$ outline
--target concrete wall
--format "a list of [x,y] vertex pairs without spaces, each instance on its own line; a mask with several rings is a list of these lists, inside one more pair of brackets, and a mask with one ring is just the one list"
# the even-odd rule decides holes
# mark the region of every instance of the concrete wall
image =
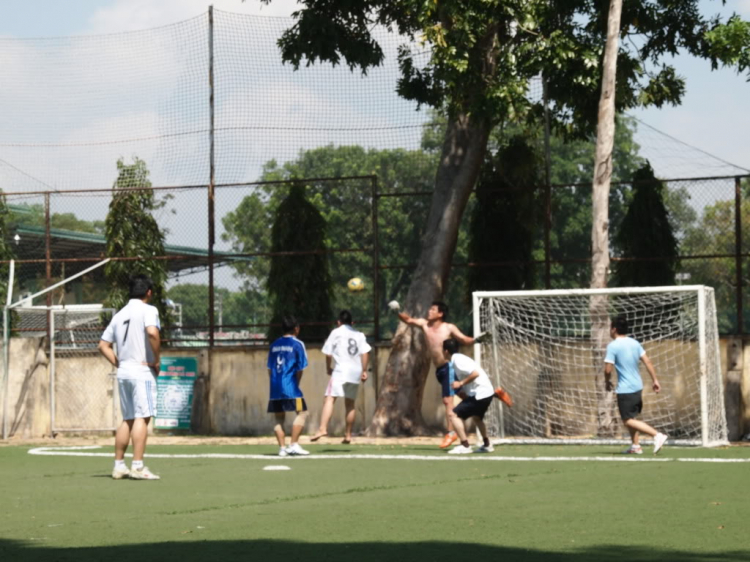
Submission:
[[[192,430],[196,433],[230,435],[269,435],[272,431],[273,417],[266,413],[268,390],[266,362],[268,347],[226,348],[212,351],[188,349],[164,351],[165,356],[198,356],[199,370],[193,407]],[[113,407],[117,400],[109,364],[97,354],[57,359],[56,428],[73,429],[83,424],[90,428],[105,428],[119,422],[119,406]],[[50,435],[50,382],[48,361],[40,339],[15,338],[11,340],[8,414],[10,435],[27,438]],[[737,440],[750,432],[750,361],[744,363],[743,358],[750,350],[750,340],[727,338],[721,340],[721,356],[730,439]],[[313,433],[318,426],[328,377],[325,372],[325,361],[319,346],[308,346],[309,364],[301,383],[310,414],[305,433]],[[354,431],[362,430],[372,417],[375,407],[378,383],[383,377],[390,347],[387,343],[377,346],[372,354],[370,379],[361,385],[356,405],[357,415]],[[444,426],[444,414],[438,385],[432,371],[427,380],[422,411],[426,424],[438,431]],[[344,429],[343,400],[338,400],[329,431],[333,435],[341,435]],[[668,381],[666,376],[661,380],[679,393],[679,371]],[[653,349],[648,355],[656,355],[659,350]]]

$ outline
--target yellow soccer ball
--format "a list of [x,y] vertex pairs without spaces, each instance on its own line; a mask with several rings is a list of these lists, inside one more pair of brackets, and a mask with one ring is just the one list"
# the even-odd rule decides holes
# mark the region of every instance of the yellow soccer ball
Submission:
[[361,278],[355,277],[347,281],[347,288],[352,292],[358,292],[364,290],[364,284]]

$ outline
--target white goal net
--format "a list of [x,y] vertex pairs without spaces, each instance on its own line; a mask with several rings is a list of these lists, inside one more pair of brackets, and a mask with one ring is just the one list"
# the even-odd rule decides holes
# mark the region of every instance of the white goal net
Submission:
[[475,348],[475,355],[496,383],[504,387],[514,398],[514,408],[502,407],[497,400],[486,420],[495,437],[536,442],[618,442],[629,438],[619,418],[614,394],[604,390],[603,368],[611,318],[622,314],[628,319],[631,336],[640,341],[654,365],[662,390],[657,394],[652,391],[650,377],[643,366],[640,371],[644,382],[642,420],[665,433],[676,443],[714,446],[728,442],[719,351],[719,342],[713,289],[705,286],[680,286],[674,287],[494,292],[476,292],[473,296],[475,333],[488,332],[492,336]]

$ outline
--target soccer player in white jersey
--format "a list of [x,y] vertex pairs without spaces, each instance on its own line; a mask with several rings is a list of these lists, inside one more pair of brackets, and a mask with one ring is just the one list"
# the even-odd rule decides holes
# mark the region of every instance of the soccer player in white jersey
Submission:
[[[352,429],[356,414],[354,407],[360,382],[367,381],[367,370],[371,346],[367,343],[365,335],[352,327],[352,316],[350,310],[341,310],[337,322],[337,328],[332,331],[324,345],[322,351],[326,356],[326,363],[327,373],[331,377],[325,393],[325,400],[319,429],[310,440],[314,442],[327,435],[328,424],[332,416],[335,402],[338,397],[344,397],[346,414],[345,419],[346,423],[345,434],[342,444],[349,444],[352,440]],[[334,360],[336,367],[331,367]]]
[[[98,347],[100,352],[117,370],[121,411],[123,420],[115,434],[115,464],[112,475],[114,479],[158,480],[160,477],[152,473],[144,464],[143,459],[147,440],[149,420],[155,415],[156,391],[155,378],[158,374],[160,362],[160,322],[157,308],[148,304],[153,296],[153,282],[146,275],[134,275],[129,281],[129,303],[115,314],[102,336]],[[125,465],[124,455],[132,438],[133,446],[133,459],[130,471]]]
[[[488,453],[494,450],[490,442],[483,418],[495,395],[495,390],[487,374],[475,360],[458,352],[460,343],[454,338],[448,338],[443,343],[443,350],[446,360],[450,361],[455,377],[451,387],[463,398],[461,402],[452,409],[451,416],[453,426],[460,440],[460,444],[450,450],[448,454]],[[473,419],[482,436],[483,444],[473,451],[470,447],[466,431],[465,422],[469,417]]]
[[[299,324],[293,316],[285,315],[282,319],[282,328],[284,335],[273,342],[270,347],[267,364],[269,379],[269,399],[267,412],[273,414],[276,422],[274,430],[279,446],[279,456],[296,455],[309,455],[309,452],[301,447],[298,442],[304,428],[308,414],[305,400],[299,385],[305,368],[308,364],[305,345],[298,337],[300,330]],[[286,412],[295,412],[296,416],[292,422],[291,441],[289,447],[285,447],[285,438],[284,425]]]
[[627,319],[622,315],[617,317],[611,322],[610,335],[614,340],[607,345],[604,371],[606,390],[611,391],[616,388],[610,379],[614,370],[617,374],[616,390],[618,406],[621,418],[631,437],[631,446],[623,452],[627,454],[643,454],[639,440],[640,432],[653,436],[654,443],[653,454],[658,453],[668,439],[667,435],[659,432],[648,424],[635,418],[641,413],[643,404],[642,397],[643,382],[639,370],[639,362],[643,362],[652,380],[652,388],[657,394],[661,389],[654,367],[640,343],[636,340],[628,336],[629,328]]

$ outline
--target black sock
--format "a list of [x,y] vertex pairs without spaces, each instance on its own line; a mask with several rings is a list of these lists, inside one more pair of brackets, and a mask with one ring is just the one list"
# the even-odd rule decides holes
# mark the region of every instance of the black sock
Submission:
[[490,445],[490,440],[486,437],[484,438],[483,439],[483,443],[485,447],[489,447]]
[[467,440],[463,440],[465,441],[461,441],[462,446],[467,447],[469,447],[469,441]]

